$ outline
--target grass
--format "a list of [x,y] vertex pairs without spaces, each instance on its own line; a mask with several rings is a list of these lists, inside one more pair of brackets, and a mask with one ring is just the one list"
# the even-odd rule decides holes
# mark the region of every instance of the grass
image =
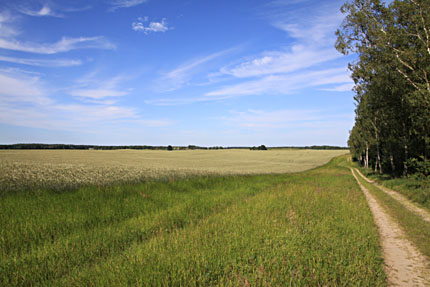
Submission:
[[2,193],[25,189],[35,190],[35,188],[46,189],[66,190],[88,185],[109,185],[121,183],[140,182],[146,180],[176,178],[206,175],[225,175],[275,173],[297,172],[316,167],[325,163],[335,156],[348,152],[344,150],[286,150],[253,151],[247,150],[205,150],[169,151],[127,150],[104,151],[86,150],[0,150],[0,189]]
[[382,206],[400,225],[403,230],[406,234],[407,238],[413,242],[424,255],[430,258],[430,223],[424,221],[421,217],[410,211],[392,197],[366,181],[358,175],[360,182],[375,196],[377,200]]
[[383,175],[379,175],[375,174],[372,170],[368,169],[360,168],[361,172],[368,177],[374,180],[388,188],[392,189],[401,193],[411,200],[417,203],[421,206],[429,210],[430,210],[430,178],[425,179],[421,178],[417,178],[412,176],[410,177],[393,178],[389,176]]
[[341,166],[347,157],[340,157],[322,167],[300,173],[288,174],[217,176],[204,176],[130,184],[82,187],[73,191],[63,192],[44,190],[23,191],[4,194],[0,199],[0,286],[116,286],[120,285],[159,286],[304,286],[386,286],[386,278],[383,269],[377,229],[365,199],[348,169]]

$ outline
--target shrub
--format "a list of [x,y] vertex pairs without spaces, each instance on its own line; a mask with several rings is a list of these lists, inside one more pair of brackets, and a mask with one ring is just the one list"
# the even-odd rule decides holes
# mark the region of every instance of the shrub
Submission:
[[425,161],[423,156],[419,158],[412,158],[407,161],[408,169],[410,173],[417,177],[421,178],[425,178],[430,176],[430,161]]

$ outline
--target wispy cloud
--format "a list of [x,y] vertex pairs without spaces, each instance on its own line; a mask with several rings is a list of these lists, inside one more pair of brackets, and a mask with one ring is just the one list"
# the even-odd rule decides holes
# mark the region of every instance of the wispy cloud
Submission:
[[250,109],[244,112],[230,111],[230,115],[222,117],[222,120],[229,122],[230,124],[242,127],[255,128],[274,128],[294,126],[300,125],[306,122],[320,120],[321,116],[319,115],[319,111],[311,110],[278,110],[272,111],[254,110]]
[[344,16],[340,12],[337,4],[335,5],[322,5],[319,11],[310,14],[305,11],[293,16],[290,12],[289,14],[280,16],[275,16],[272,21],[272,25],[286,32],[298,42],[312,44],[322,47],[328,47],[333,48],[332,44],[335,42],[335,36],[334,32],[342,21]]
[[115,49],[115,45],[111,43],[102,36],[98,36],[96,37],[86,37],[72,38],[64,37],[59,41],[55,43],[50,44],[28,43],[24,43],[14,40],[5,39],[0,38],[0,48],[5,49],[24,52],[42,54],[54,54],[62,52],[66,52],[71,50],[82,49]]
[[132,23],[132,29],[139,32],[143,32],[144,34],[148,34],[154,32],[154,33],[159,32],[165,32],[171,29],[173,29],[172,28],[168,26],[167,20],[164,18],[159,22],[154,21],[150,21],[148,25],[145,26],[145,22],[148,22],[148,18],[146,16],[145,18],[141,18],[136,21]]
[[221,73],[230,75],[238,78],[255,77],[273,74],[288,73],[293,72],[335,59],[341,56],[333,49],[320,49],[317,47],[299,44],[301,45],[295,45],[285,51],[272,51],[263,53],[263,55],[250,60],[245,61],[237,65],[222,68]]
[[70,95],[81,98],[88,99],[98,100],[101,99],[113,97],[120,97],[128,94],[127,92],[110,89],[98,88],[100,89],[88,89],[74,90],[70,92]]
[[[46,84],[37,76],[13,70],[0,70],[0,107],[0,123],[29,127],[49,129],[75,130],[90,129],[95,125],[107,125],[112,124],[128,126],[129,124],[133,124],[141,126],[156,127],[167,126],[173,124],[169,120],[163,119],[146,119],[141,116],[135,107],[129,107],[118,105],[114,102],[99,102],[87,103],[83,101],[80,103],[60,102],[52,97],[53,91],[46,87]],[[81,90],[81,95],[77,90],[78,96],[86,97],[95,100],[111,96],[120,96],[125,94],[123,93],[119,94],[112,90],[107,89],[107,91],[90,93],[90,90]],[[112,82],[119,81],[113,78]]]
[[221,57],[233,52],[239,48],[235,47],[233,48],[227,49],[204,56],[191,59],[169,71],[162,74],[161,78],[158,81],[158,86],[164,91],[171,91],[176,90],[186,85],[190,84],[190,81],[195,74],[199,73],[206,68],[205,65],[214,60]]
[[146,0],[116,0],[111,2],[112,7],[111,10],[113,11],[120,8],[128,8],[136,6],[144,3],[148,1]]
[[64,104],[62,105],[55,105],[55,109],[63,112],[80,115],[80,120],[85,122],[92,121],[110,120],[123,119],[137,119],[138,117],[134,108],[116,106],[106,105],[93,105],[71,104]]
[[122,82],[125,80],[125,77],[119,76],[114,77],[106,79],[98,78],[95,73],[90,73],[90,74],[82,78],[77,81],[78,87],[73,88],[68,91],[68,94],[77,99],[83,102],[90,103],[108,104],[112,104],[116,103],[117,99],[124,96],[128,95],[130,91],[121,87]]
[[268,75],[283,74],[295,72],[340,58],[341,56],[334,48],[334,43],[335,39],[334,32],[342,20],[342,15],[338,10],[337,5],[319,8],[320,10],[312,12],[308,10],[301,11],[297,11],[295,4],[305,2],[303,1],[272,1],[269,6],[271,7],[270,11],[265,14],[265,18],[276,28],[283,30],[293,39],[291,46],[276,51],[268,51],[264,52],[260,55],[252,57],[238,64],[228,66],[221,69],[221,73],[227,74],[238,78],[257,77]]
[[13,37],[19,34],[19,32],[16,28],[11,25],[15,18],[9,11],[5,10],[0,12],[0,37],[5,38]]
[[351,82],[346,84],[340,85],[330,88],[326,88],[320,89],[324,91],[342,92],[352,91],[354,87],[354,84],[351,80]]
[[206,93],[201,96],[184,98],[161,98],[145,101],[146,104],[165,106],[181,105],[201,102],[220,101],[242,96],[277,95],[284,95],[293,94],[300,89],[311,87],[315,87],[320,90],[342,92],[349,91],[353,84],[347,68],[335,68],[323,70],[309,71],[301,73],[288,74],[270,75],[251,80],[247,80],[237,84],[225,86]]
[[57,59],[34,59],[22,58],[10,57],[0,56],[0,61],[13,63],[33,66],[48,67],[61,67],[78,66],[82,64],[82,60]]
[[[311,1],[274,1],[269,4],[270,10],[264,15],[275,28],[285,31],[292,40],[291,46],[277,51],[269,51],[237,64],[224,67],[219,72],[241,79],[252,78],[246,80],[241,83],[219,88],[204,95],[209,97],[277,94],[290,94],[300,89],[308,87],[317,87],[321,89],[340,92],[346,91],[352,84],[348,71],[342,63],[342,69],[333,61],[342,57],[334,48],[335,37],[333,32],[342,20],[342,16],[338,9],[338,5],[328,5],[318,6],[318,10],[302,3]],[[299,9],[294,4],[301,4]]]
[[53,17],[57,17],[61,18],[65,16],[64,15],[55,11],[49,6],[45,3],[38,9],[32,9],[28,7],[21,7],[23,6],[17,7],[17,10],[25,15],[39,17],[47,17],[45,16]]
[[[207,78],[223,81],[232,81],[236,83],[222,86],[218,85],[202,95],[194,97],[180,98],[160,98],[148,101],[147,104],[160,105],[179,105],[199,102],[224,100],[240,96],[265,95],[285,95],[292,94],[306,88],[315,88],[326,91],[339,92],[349,91],[352,85],[350,74],[344,63],[335,62],[342,57],[334,48],[335,37],[334,32],[342,19],[342,15],[338,11],[338,5],[319,5],[317,9],[311,5],[314,1],[274,1],[265,7],[270,7],[263,17],[275,28],[284,31],[289,38],[284,47],[277,50],[265,51],[259,54],[236,60],[232,63],[219,68],[218,72],[209,74]],[[162,82],[165,86],[170,84],[170,90],[178,89],[188,84],[193,73],[199,71],[199,67],[221,55],[219,53],[196,59],[177,68],[163,75]],[[304,5],[294,6],[304,2],[308,4]],[[214,82],[209,81],[209,86]]]
[[[63,37],[58,41],[54,43],[43,43],[27,42],[18,40],[18,36],[22,34],[20,30],[16,27],[20,17],[13,14],[8,10],[0,11],[0,49],[39,54],[53,54],[80,49],[116,49],[115,45],[102,36],[88,37]],[[24,64],[39,66],[71,66],[79,64],[77,60],[68,61],[64,60],[51,61],[19,60],[17,59],[19,58],[7,57],[2,61],[17,62]],[[48,6],[44,5],[40,10],[34,11],[27,8],[20,8],[20,11],[28,15],[37,16],[52,16],[57,15]]]
[[324,110],[317,110],[313,109],[307,110],[296,109],[266,110],[257,110],[249,109],[245,111],[229,111],[228,115],[222,117],[220,118],[230,126],[239,127],[244,127],[252,129],[260,129],[299,128],[314,128],[318,129],[323,128],[327,128],[334,123],[341,123],[341,125],[349,124],[353,120],[354,116],[352,113],[348,114],[337,113],[328,113]]
[[351,82],[347,68],[336,68],[332,69],[313,71],[308,71],[301,73],[290,74],[272,75],[267,76],[254,80],[246,81],[239,84],[227,86],[207,93],[204,95],[209,97],[230,96],[260,95],[271,94],[290,94],[302,88],[309,87],[315,87],[334,84],[342,84]]
[[16,103],[39,104],[49,104],[53,101],[48,97],[46,95],[48,90],[46,89],[38,76],[24,73],[14,70],[2,70],[0,73],[0,87],[2,87],[0,90],[0,96],[1,102],[8,103]]

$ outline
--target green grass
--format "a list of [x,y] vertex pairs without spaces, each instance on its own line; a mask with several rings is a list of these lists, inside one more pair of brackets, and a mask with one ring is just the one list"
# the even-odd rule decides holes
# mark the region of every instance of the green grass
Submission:
[[397,178],[393,178],[389,176],[385,175],[379,175],[375,174],[372,170],[368,169],[360,168],[360,170],[363,174],[388,188],[392,189],[401,193],[411,200],[417,203],[426,209],[430,210],[430,178],[425,179],[421,178],[417,178],[412,176],[407,178],[405,177]]
[[386,286],[386,278],[383,269],[377,229],[365,199],[349,170],[341,165],[347,157],[341,157],[320,168],[300,173],[280,175],[228,176],[206,176],[168,181],[153,181],[139,184],[102,187],[87,187],[68,192],[58,192],[39,190],[7,194],[0,197],[0,286],[105,286],[131,285],[146,286],[348,286]]
[[357,175],[361,183],[375,196],[377,200],[383,207],[400,225],[406,234],[407,238],[413,242],[424,255],[430,257],[430,223],[424,221],[421,217],[410,211],[392,197],[366,181],[358,175]]

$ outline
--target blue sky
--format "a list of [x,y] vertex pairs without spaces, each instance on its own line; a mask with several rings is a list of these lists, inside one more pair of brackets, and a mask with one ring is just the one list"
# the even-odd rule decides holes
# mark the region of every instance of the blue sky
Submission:
[[34,142],[115,145],[124,144],[230,146],[248,146],[264,144],[270,146],[294,146],[328,144],[345,146],[354,121],[352,83],[346,65],[353,59],[341,55],[334,49],[335,31],[343,19],[339,9],[344,1],[290,0],[259,1],[253,0],[218,1],[208,0],[102,0],[98,1],[2,0],[0,4],[0,143]]

